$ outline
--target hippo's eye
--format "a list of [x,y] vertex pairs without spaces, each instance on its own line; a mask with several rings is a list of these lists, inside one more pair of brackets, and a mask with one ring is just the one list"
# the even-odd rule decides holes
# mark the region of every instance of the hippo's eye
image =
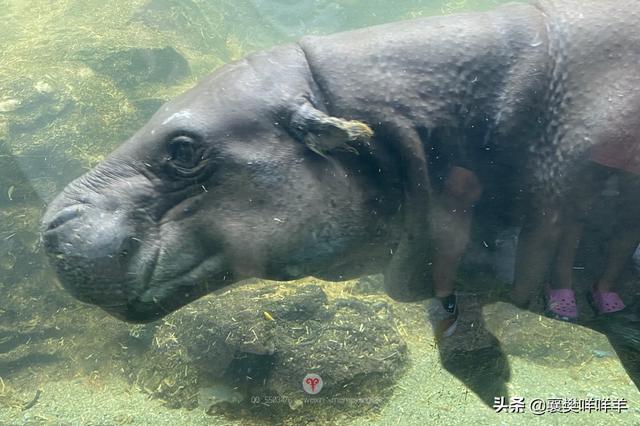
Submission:
[[202,159],[202,152],[201,145],[195,140],[188,136],[182,135],[173,138],[169,144],[169,162],[179,171],[187,172],[197,167],[200,163]]

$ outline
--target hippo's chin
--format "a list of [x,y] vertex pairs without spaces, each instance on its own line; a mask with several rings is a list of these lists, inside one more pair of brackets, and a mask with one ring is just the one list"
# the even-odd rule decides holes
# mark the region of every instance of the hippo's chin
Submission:
[[226,287],[238,281],[237,277],[227,268],[222,255],[214,255],[202,261],[187,272],[180,273],[177,277],[171,279],[159,281],[151,279],[145,290],[129,299],[122,305],[113,307],[101,306],[107,312],[120,319],[134,323],[144,323],[157,320],[202,297]]
[[112,307],[102,307],[102,309],[114,317],[125,322],[141,324],[152,322],[163,317],[165,314],[159,307],[148,304],[148,305],[142,307],[138,306],[133,307],[129,305],[114,308]]
[[131,323],[137,323],[141,324],[155,321],[178,309],[181,305],[176,307],[169,312],[166,307],[156,303],[134,301],[125,305],[114,307],[102,307],[103,310],[118,319]]
[[201,285],[203,286],[186,287],[179,287],[165,290],[163,296],[145,296],[133,299],[123,304],[119,305],[106,306],[98,304],[102,309],[118,319],[133,323],[147,323],[157,320],[206,295],[213,291],[217,287]]

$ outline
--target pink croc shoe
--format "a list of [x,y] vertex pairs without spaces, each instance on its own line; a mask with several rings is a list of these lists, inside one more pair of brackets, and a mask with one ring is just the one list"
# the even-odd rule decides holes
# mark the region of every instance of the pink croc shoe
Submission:
[[589,301],[591,305],[597,314],[608,314],[625,309],[625,305],[618,294],[615,292],[604,292],[598,291],[594,287],[588,295]]
[[547,286],[546,293],[546,302],[545,315],[552,318],[569,322],[575,322],[578,317],[578,313],[574,291],[571,289],[552,289]]

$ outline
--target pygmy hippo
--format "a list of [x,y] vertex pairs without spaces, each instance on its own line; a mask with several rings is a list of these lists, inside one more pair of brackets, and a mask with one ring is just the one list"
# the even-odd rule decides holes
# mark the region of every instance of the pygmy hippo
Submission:
[[95,304],[123,320],[142,322],[155,320],[206,294],[251,277],[280,280],[314,276],[330,281],[383,272],[388,295],[402,301],[420,300],[431,296],[430,220],[442,170],[464,157],[484,183],[500,182],[504,195],[529,202],[527,223],[538,226],[553,215],[547,214],[589,147],[604,140],[637,137],[640,133],[640,10],[635,1],[559,0],[529,4],[509,4],[488,12],[419,19],[324,36],[310,37],[254,54],[219,69],[190,90],[164,105],[142,128],[92,170],[70,183],[48,208],[42,223],[45,247],[64,287],[80,300]]

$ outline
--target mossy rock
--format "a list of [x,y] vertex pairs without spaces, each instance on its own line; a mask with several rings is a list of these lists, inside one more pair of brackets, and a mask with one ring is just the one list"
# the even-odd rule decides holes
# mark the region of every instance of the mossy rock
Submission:
[[[231,290],[224,294],[195,302],[169,316],[155,331],[152,350],[144,364],[155,366],[142,372],[144,386],[172,406],[196,407],[200,391],[200,399],[221,394],[232,395],[222,390],[231,388],[242,395],[235,404],[245,403],[270,394],[288,402],[279,407],[286,410],[302,407],[300,401],[309,396],[302,390],[302,381],[307,373],[318,373],[324,381],[321,397],[358,397],[375,396],[378,400],[406,364],[406,344],[395,329],[391,308],[387,303],[361,300],[353,297],[329,300],[321,287],[312,284],[304,285],[270,284],[261,282]],[[244,408],[257,409],[256,403]]]
[[99,73],[110,77],[119,86],[124,89],[132,89],[144,84],[150,84],[173,85],[188,77],[191,72],[187,61],[175,48],[167,46],[162,48],[130,48],[106,52],[101,54],[95,51],[82,52],[86,63]]

